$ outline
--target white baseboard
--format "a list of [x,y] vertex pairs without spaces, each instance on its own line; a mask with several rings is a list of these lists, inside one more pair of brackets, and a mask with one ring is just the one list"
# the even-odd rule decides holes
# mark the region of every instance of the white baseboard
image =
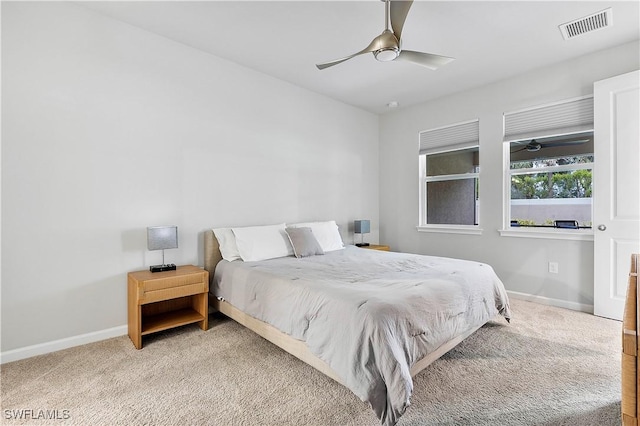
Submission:
[[593,305],[584,304],[557,299],[550,298],[531,294],[512,291],[507,291],[507,293],[511,298],[523,300],[541,304],[563,308],[588,313],[593,314],[594,310]]
[[124,325],[103,330],[43,343],[16,349],[7,351],[0,353],[0,364],[6,363],[49,353],[69,348],[99,341],[128,334],[128,326]]

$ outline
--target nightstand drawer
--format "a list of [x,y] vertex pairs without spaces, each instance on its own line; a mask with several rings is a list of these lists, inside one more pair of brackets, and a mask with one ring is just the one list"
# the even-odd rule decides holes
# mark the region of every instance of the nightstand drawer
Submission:
[[360,248],[373,250],[384,251],[390,251],[390,247],[387,245],[376,245],[372,244],[368,246],[361,246]]
[[138,304],[144,304],[187,296],[208,292],[208,285],[204,282],[183,285],[176,287],[166,288],[158,290],[146,291],[139,297]]
[[170,276],[149,280],[142,281],[142,293],[146,293],[154,291],[177,287],[186,286],[193,284],[204,283],[204,273],[194,273],[194,274],[175,276]]

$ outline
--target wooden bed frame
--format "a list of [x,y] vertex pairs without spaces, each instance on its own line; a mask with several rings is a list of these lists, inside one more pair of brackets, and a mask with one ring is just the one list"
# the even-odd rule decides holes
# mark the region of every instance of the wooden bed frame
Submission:
[[640,405],[640,381],[638,360],[638,356],[640,340],[638,337],[640,320],[639,313],[639,303],[638,278],[640,259],[640,254],[632,254],[631,259],[631,265],[625,303],[622,328],[622,356],[621,364],[622,372],[621,383],[622,397],[621,401],[622,423],[625,426],[638,426],[638,412]]
[[[213,294],[209,293],[209,305],[214,309],[231,318],[302,361],[308,364],[339,383],[344,384],[337,374],[330,368],[328,364],[312,353],[304,342],[296,339],[282,332],[274,327],[243,312],[224,300],[218,300]],[[209,272],[210,286],[211,290],[216,265],[222,260],[218,242],[212,230],[206,230],[204,237],[204,267]],[[479,326],[443,344],[436,350],[415,363],[410,370],[412,377],[460,343],[467,337],[476,331],[482,326]]]

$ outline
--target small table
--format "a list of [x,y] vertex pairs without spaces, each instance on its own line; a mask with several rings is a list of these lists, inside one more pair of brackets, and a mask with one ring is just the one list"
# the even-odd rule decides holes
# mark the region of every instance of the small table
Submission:
[[128,273],[128,334],[137,350],[142,348],[142,336],[187,324],[196,323],[205,331],[208,327],[208,303],[209,275],[207,271],[192,265],[178,266],[175,271],[169,271],[153,273],[148,270]]
[[390,251],[390,247],[387,245],[375,245],[371,244],[367,246],[359,246],[360,248],[367,249],[383,251]]

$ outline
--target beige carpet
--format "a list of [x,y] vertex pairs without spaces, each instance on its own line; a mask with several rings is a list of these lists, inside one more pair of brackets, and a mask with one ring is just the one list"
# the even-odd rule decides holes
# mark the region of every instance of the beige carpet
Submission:
[[[208,332],[190,326],[147,337],[142,350],[136,350],[126,336],[2,365],[2,424],[159,425],[378,425],[377,420],[370,408],[346,389],[231,320],[212,315]],[[620,425],[620,323],[576,312],[512,299],[514,318],[510,326],[503,319],[491,322],[417,376],[412,404],[397,425]],[[17,420],[10,418],[26,410],[37,416],[44,410],[56,410],[59,420]]]

